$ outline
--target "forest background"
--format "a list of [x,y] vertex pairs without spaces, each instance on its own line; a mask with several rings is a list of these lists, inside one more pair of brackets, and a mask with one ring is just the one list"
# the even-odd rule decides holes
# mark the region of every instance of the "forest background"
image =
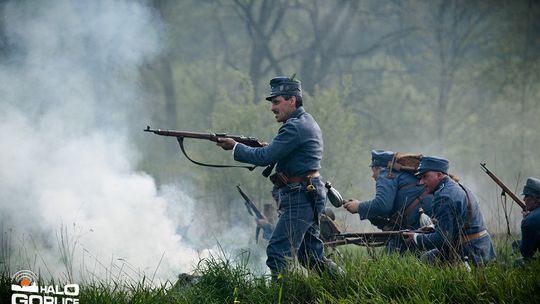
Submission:
[[[496,186],[481,170],[479,164],[484,161],[510,188],[519,192],[526,177],[538,175],[540,168],[536,158],[540,136],[538,125],[540,89],[540,25],[538,4],[533,1],[332,1],[215,1],[177,2],[157,1],[156,6],[169,27],[166,53],[143,69],[145,87],[150,94],[145,100],[154,127],[244,134],[270,141],[280,126],[275,123],[266,100],[269,79],[277,75],[296,75],[302,82],[305,96],[305,107],[318,121],[323,131],[325,146],[322,174],[347,197],[370,199],[374,186],[369,168],[371,148],[442,156],[450,160],[452,171],[479,196],[492,230],[506,232]],[[135,134],[146,155],[140,167],[162,181],[189,180],[204,195],[202,208],[215,210],[231,223],[237,215],[232,206],[238,198],[233,186],[237,183],[244,185],[258,202],[271,201],[268,182],[255,172],[197,168],[182,157],[173,158],[178,143]],[[200,160],[221,164],[230,160],[230,154],[201,145],[192,152]]]
[[[40,132],[57,131],[66,139],[89,133],[102,135],[105,140],[90,141],[85,148],[65,152],[85,156],[84,150],[104,144],[121,142],[119,149],[99,151],[109,169],[124,161],[128,163],[120,169],[152,180],[159,197],[166,199],[165,209],[175,234],[196,250],[228,242],[225,233],[244,234],[253,246],[254,221],[247,214],[235,186],[240,183],[260,208],[271,201],[269,181],[260,175],[260,168],[252,172],[241,169],[217,169],[195,166],[180,154],[177,140],[141,132],[147,126],[163,129],[240,134],[270,141],[279,128],[265,99],[271,77],[296,75],[302,82],[306,111],[311,112],[322,128],[325,146],[321,173],[347,198],[369,199],[375,192],[368,165],[372,148],[441,156],[450,160],[450,168],[478,197],[490,231],[495,234],[519,233],[520,209],[509,199],[505,205],[498,188],[479,168],[483,162],[519,195],[526,177],[540,175],[537,151],[540,147],[538,120],[540,111],[540,4],[536,1],[441,1],[205,0],[155,1],[75,3],[68,1],[52,1],[51,8],[34,1],[2,1],[0,5],[0,54],[3,104],[7,109],[2,124],[4,153],[9,153],[2,164],[4,180],[2,210],[2,229],[12,229],[17,220],[26,219],[29,227],[41,220],[44,212],[35,210],[35,201],[52,205],[67,198],[68,202],[57,207],[68,209],[60,222],[48,214],[47,224],[27,230],[51,237],[60,224],[87,223],[74,238],[84,240],[88,228],[97,234],[98,221],[84,221],[116,213],[106,208],[133,199],[115,195],[104,209],[95,204],[87,211],[89,201],[110,201],[90,191],[79,201],[76,193],[35,190],[42,181],[31,175],[13,180],[13,172],[34,171],[65,144],[53,140],[50,148],[33,154],[24,148],[40,146],[25,139],[35,125]],[[199,161],[218,164],[233,163],[231,155],[209,142],[186,140],[186,151]],[[50,78],[44,71],[50,66],[37,64],[64,53],[62,68],[69,67],[76,50],[73,62],[84,62],[83,76],[68,69],[53,70],[70,76]],[[338,222],[349,231],[375,229],[342,210],[336,210]],[[142,211],[121,225],[150,227],[136,219],[153,215]],[[60,176],[70,184],[80,175],[63,172],[48,178],[47,183]],[[92,115],[63,117],[63,113],[82,109],[91,111]],[[137,185],[119,189],[138,198]],[[63,86],[62,92],[49,99],[53,79],[54,87]],[[29,34],[47,29],[51,23],[55,29],[38,35]],[[59,156],[47,171],[65,161]],[[112,251],[122,242],[110,238]],[[141,205],[125,205],[124,214]],[[125,229],[124,235],[132,236],[136,229]],[[15,122],[30,121],[20,129]],[[40,61],[28,61],[37,53]],[[509,227],[505,221],[505,212],[509,214]],[[54,241],[43,241],[48,249]],[[19,235],[14,243],[26,241]],[[9,203],[18,202],[18,211]]]

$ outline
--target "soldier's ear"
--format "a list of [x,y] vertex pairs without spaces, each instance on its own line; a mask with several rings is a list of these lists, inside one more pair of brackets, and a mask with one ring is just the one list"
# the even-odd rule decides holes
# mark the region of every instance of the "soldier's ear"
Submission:
[[291,101],[292,105],[295,106],[296,106],[296,100],[297,102],[296,97],[296,96],[293,95],[289,97],[288,101]]

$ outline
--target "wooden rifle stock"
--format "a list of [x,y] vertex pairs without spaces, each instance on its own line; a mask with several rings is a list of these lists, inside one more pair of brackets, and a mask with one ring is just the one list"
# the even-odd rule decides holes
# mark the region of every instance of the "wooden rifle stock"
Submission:
[[524,210],[528,209],[527,208],[524,202],[521,201],[504,183],[497,177],[487,168],[485,163],[480,163],[481,168],[482,168],[487,175],[501,188],[503,192],[502,194],[507,194]]

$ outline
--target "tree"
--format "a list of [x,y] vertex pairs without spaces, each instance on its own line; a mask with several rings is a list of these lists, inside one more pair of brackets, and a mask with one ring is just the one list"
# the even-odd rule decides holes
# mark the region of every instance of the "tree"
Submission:
[[[419,66],[424,75],[423,82],[432,84],[434,88],[433,96],[434,102],[433,109],[436,146],[439,153],[445,151],[449,133],[456,121],[463,121],[470,111],[466,96],[474,89],[471,85],[486,72],[490,69],[490,57],[485,55],[493,52],[496,40],[492,30],[497,21],[497,15],[500,11],[500,5],[478,1],[443,0],[439,1],[420,4],[414,0],[407,7],[408,17],[418,29],[416,37],[420,40],[417,47],[411,47],[410,52],[420,54],[413,63]],[[466,111],[454,111],[461,108]]]

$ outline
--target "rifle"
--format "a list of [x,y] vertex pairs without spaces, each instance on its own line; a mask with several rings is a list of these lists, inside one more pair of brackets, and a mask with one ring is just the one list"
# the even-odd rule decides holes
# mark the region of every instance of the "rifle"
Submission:
[[502,191],[501,195],[503,195],[507,194],[524,210],[528,209],[527,208],[524,202],[521,201],[504,183],[497,177],[487,168],[485,163],[480,163],[481,168],[482,168],[487,175],[500,187],[501,187]]
[[[323,243],[326,245],[333,247],[341,245],[354,244],[359,246],[374,247],[383,246],[387,243],[393,238],[402,237],[403,232],[407,232],[411,230],[399,230],[397,231],[384,231],[376,232],[354,233],[342,233],[334,235],[337,240]],[[421,231],[415,231],[419,233],[424,233]]]
[[408,230],[402,230],[398,231],[387,231],[377,232],[355,233],[344,233],[336,234],[336,241],[326,242],[325,245],[330,246],[336,246],[350,244],[354,244],[360,246],[376,247],[385,245],[389,240],[395,237],[400,236],[403,232]]
[[[238,186],[237,184],[237,188],[239,192],[244,199],[244,203],[246,208],[247,208],[249,214],[257,218],[257,219],[261,219],[265,218],[252,201],[242,189],[239,184]],[[260,231],[261,227],[257,225],[255,238],[257,242]]]
[[252,137],[248,137],[241,135],[229,135],[225,133],[209,133],[191,132],[170,130],[152,129],[148,125],[147,128],[142,131],[147,132],[151,132],[158,135],[165,136],[176,137],[179,143],[181,150],[188,160],[198,165],[209,167],[215,167],[219,168],[234,167],[246,168],[251,171],[257,166],[247,166],[225,165],[215,165],[202,163],[194,160],[189,157],[186,153],[184,147],[183,140],[186,138],[199,139],[203,139],[213,141],[217,143],[219,138],[230,138],[236,141],[236,142],[244,144],[251,147],[263,147],[263,144],[256,138]]
[[240,185],[236,185],[239,192],[244,199],[245,201],[244,203],[250,215],[254,216],[258,219],[263,219],[264,217],[252,201],[243,190]]

